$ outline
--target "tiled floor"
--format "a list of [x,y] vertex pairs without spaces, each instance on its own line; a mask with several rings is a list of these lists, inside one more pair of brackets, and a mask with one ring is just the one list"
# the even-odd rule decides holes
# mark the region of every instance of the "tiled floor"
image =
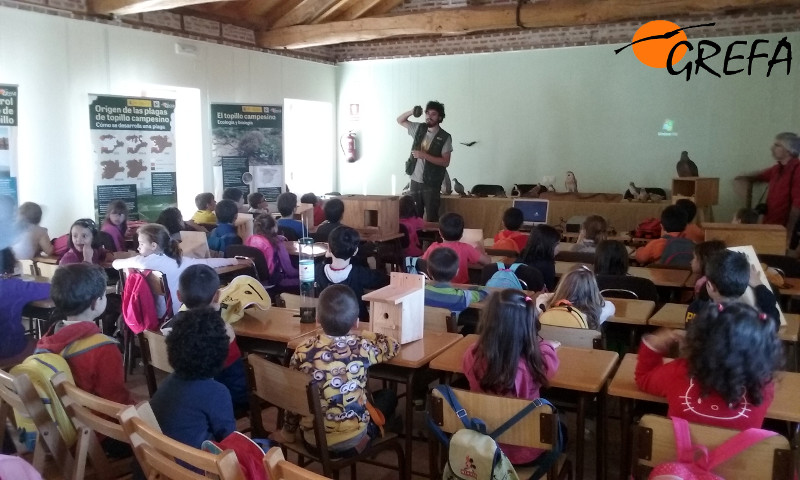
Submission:
[[[607,454],[607,479],[619,479],[620,465],[620,429],[617,403],[612,399],[607,406],[611,416],[607,422],[609,433],[606,446]],[[428,454],[427,429],[424,419],[424,412],[416,411],[414,419],[414,436],[411,469],[415,472],[428,472]],[[596,430],[594,416],[590,415],[586,422],[585,441],[585,470],[584,478],[588,480],[599,478],[596,474]],[[357,464],[357,479],[398,479],[397,471],[366,464]],[[149,398],[141,368],[137,368],[134,374],[128,377],[128,386],[137,398],[143,400]],[[567,423],[570,441],[567,454],[573,465],[573,472],[575,467],[575,412],[561,412],[562,419]],[[263,412],[263,418],[266,428],[271,430],[275,428],[275,409],[268,409]],[[390,452],[384,452],[376,458],[386,463],[395,463],[395,456]],[[243,419],[238,422],[239,429],[243,430],[249,427],[249,420]],[[311,464],[308,469],[321,473],[319,465]],[[397,412],[404,411],[403,399],[401,399]],[[429,477],[414,474],[413,478],[417,480]],[[349,471],[343,471],[340,476],[349,476]],[[289,460],[296,461],[296,457],[290,454]]]

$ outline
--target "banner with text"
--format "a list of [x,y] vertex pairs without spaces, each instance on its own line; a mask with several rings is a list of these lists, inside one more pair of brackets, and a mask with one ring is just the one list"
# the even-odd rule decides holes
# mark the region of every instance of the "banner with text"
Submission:
[[135,97],[90,95],[90,127],[95,175],[95,204],[99,222],[104,219],[108,203],[119,198],[127,203],[131,219],[154,221],[163,209],[177,205],[174,109],[175,100]]
[[283,191],[284,179],[282,120],[282,106],[227,104],[211,104],[212,156],[214,160],[215,184],[220,191],[230,187],[240,188],[246,197],[251,192],[257,191],[263,194],[274,210],[274,205],[278,195]]
[[18,113],[18,87],[14,85],[6,85],[0,84],[0,195],[6,195],[12,197],[15,203],[18,203],[17,181],[18,174],[17,139]]

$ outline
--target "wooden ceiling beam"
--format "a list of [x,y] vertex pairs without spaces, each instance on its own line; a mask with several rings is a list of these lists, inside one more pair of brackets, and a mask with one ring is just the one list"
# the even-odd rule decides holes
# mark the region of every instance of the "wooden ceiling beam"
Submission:
[[[299,25],[257,32],[257,44],[264,48],[280,48],[293,49],[352,42],[376,40],[393,37],[417,35],[461,35],[469,33],[517,28],[516,5],[504,6],[468,7],[419,12],[382,17],[371,17],[309,25]],[[667,2],[660,0],[574,0],[568,1],[549,0],[521,6],[520,21],[526,28],[537,28],[601,24],[640,19],[656,19],[702,13],[706,14],[731,10],[783,7],[796,5],[796,0],[671,0]]]
[[89,2],[89,11],[94,14],[107,15],[113,14],[118,15],[126,15],[149,12],[172,9],[207,3],[212,3],[222,1],[220,0],[93,0]]
[[354,20],[363,16],[371,9],[383,2],[388,3],[389,0],[358,0],[352,4],[339,16],[335,18],[338,21]]
[[306,24],[312,20],[318,11],[326,11],[338,1],[336,0],[303,0],[282,17],[278,19],[273,23],[272,28],[279,28],[287,26],[302,24]]

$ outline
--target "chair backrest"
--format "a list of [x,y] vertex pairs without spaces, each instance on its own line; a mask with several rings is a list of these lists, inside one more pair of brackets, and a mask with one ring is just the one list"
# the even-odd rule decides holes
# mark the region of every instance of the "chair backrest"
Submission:
[[618,288],[608,288],[600,291],[601,295],[604,297],[638,300],[638,296],[634,291],[626,289]]
[[205,232],[193,231],[180,231],[181,240],[180,245],[183,255],[190,258],[210,258],[210,252],[207,240],[207,235]]
[[[626,290],[634,293],[641,300],[649,300],[659,303],[658,291],[654,283],[650,279],[629,275],[615,275],[597,274],[596,278],[600,291],[611,290]],[[612,295],[618,298],[630,298],[620,296]]]
[[556,261],[560,261],[582,263],[586,264],[590,266],[594,265],[596,253],[588,252],[563,251],[559,251],[555,258]]
[[130,462],[119,462],[112,466],[99,443],[97,434],[109,437],[121,442],[128,443],[128,438],[116,416],[127,406],[97,396],[83,390],[74,385],[62,371],[52,378],[51,382],[78,432],[78,438],[75,449],[75,467],[68,477],[73,480],[84,479],[87,459],[91,462],[96,476],[101,479],[115,478],[130,472]]
[[36,266],[37,274],[38,275],[45,278],[52,279],[59,265],[43,262],[36,262]]
[[425,306],[424,309],[424,329],[427,331],[433,331],[457,333],[457,329],[456,320],[450,310],[444,308]]
[[154,368],[170,374],[174,371],[168,360],[166,341],[166,337],[159,332],[145,330],[140,335],[140,341],[143,361],[145,366],[145,374],[150,395],[152,397],[157,389],[157,381]]
[[42,400],[27,375],[12,375],[0,369],[0,420],[2,424],[0,430],[0,445],[5,441],[7,419],[11,419],[15,410],[21,414],[30,418],[36,426],[38,433],[32,464],[39,471],[43,473],[47,454],[52,456],[56,464],[62,472],[68,472],[72,470],[74,463],[74,459],[59,431],[57,424],[48,413]]
[[235,453],[231,449],[217,455],[199,450],[167,437],[152,421],[152,411],[148,402],[135,406],[130,406],[118,414],[139,463],[147,478],[162,478],[196,480],[207,480],[206,476],[190,469],[196,469],[217,477],[221,480],[244,480],[245,478]]
[[233,258],[238,256],[251,258],[253,260],[258,280],[263,284],[268,284],[270,277],[270,273],[267,261],[262,251],[254,247],[243,245],[229,245],[225,251],[225,258]]
[[265,455],[263,461],[265,469],[269,476],[270,480],[323,480],[328,478],[300,467],[286,460],[280,447],[272,447]]
[[566,346],[590,349],[594,348],[601,349],[603,346],[602,332],[596,330],[583,328],[549,325],[542,324],[539,334],[543,338],[547,340],[555,340]]
[[[505,444],[551,450],[557,440],[558,424],[558,417],[547,404],[537,408],[499,436],[496,440]],[[457,399],[470,418],[479,418],[485,423],[487,432],[492,432],[529,404],[530,400],[479,393],[454,388],[453,391]],[[438,391],[433,389],[430,397],[429,412],[433,420],[444,432],[453,433],[464,428],[464,424]]]
[[[793,459],[788,440],[779,434],[761,441],[716,467],[714,473],[724,478],[749,479],[784,479],[789,480],[793,478]],[[632,449],[632,465],[635,478],[646,478],[651,468],[663,463],[677,460],[675,435],[672,421],[664,417],[649,414],[643,416],[634,430]],[[739,431],[691,423],[690,429],[692,445],[702,445],[710,450],[717,447]]]
[[21,274],[26,275],[37,276],[38,274],[34,261],[30,259],[25,260],[18,260],[21,268]]

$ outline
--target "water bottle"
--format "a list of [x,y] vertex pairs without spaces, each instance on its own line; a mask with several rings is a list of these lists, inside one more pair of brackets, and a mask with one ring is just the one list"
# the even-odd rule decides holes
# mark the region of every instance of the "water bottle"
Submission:
[[300,303],[300,323],[314,323],[316,318],[315,281],[315,265],[313,252],[314,246],[314,240],[309,237],[304,237],[298,240],[299,261]]

